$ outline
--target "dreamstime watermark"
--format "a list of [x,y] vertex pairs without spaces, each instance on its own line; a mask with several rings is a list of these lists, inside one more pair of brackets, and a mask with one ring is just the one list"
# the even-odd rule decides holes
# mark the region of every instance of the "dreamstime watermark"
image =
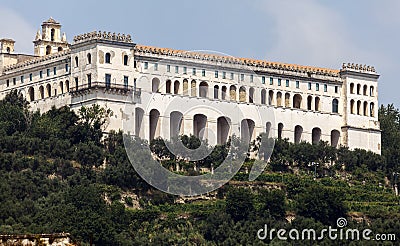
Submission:
[[[204,65],[186,67],[172,66],[170,60],[158,60],[154,62],[142,62],[138,61],[137,66],[141,71],[141,77],[137,79],[136,84],[148,87],[141,89],[140,101],[135,103],[126,103],[123,113],[123,131],[128,134],[124,135],[124,144],[130,161],[136,171],[147,183],[160,190],[171,194],[185,196],[194,196],[204,194],[217,189],[232,179],[239,170],[246,159],[251,140],[261,135],[265,137],[259,147],[258,152],[263,154],[261,158],[256,159],[249,173],[249,181],[255,180],[263,171],[266,165],[265,160],[269,158],[272,153],[276,129],[275,118],[273,107],[267,106],[269,95],[260,76],[253,71],[246,65],[238,63],[232,65],[232,72],[203,69],[209,62],[214,64],[216,60],[221,59],[231,60],[232,56],[209,51],[191,51],[181,57],[204,57],[200,61]],[[163,138],[168,151],[181,160],[188,161],[195,161],[204,160],[213,152],[209,148],[228,141],[231,135],[228,153],[222,163],[210,172],[195,176],[185,176],[164,168],[159,160],[151,153],[149,144],[145,142],[137,143],[131,136],[135,136],[145,139]],[[204,140],[197,149],[190,149],[183,144],[178,135],[194,135]]]
[[357,229],[345,228],[347,225],[347,220],[344,218],[339,218],[337,221],[337,228],[334,228],[331,226],[318,231],[314,229],[307,228],[299,230],[294,228],[289,230],[283,229],[277,229],[273,228],[269,230],[267,225],[265,224],[264,228],[258,230],[257,235],[258,239],[263,240],[272,240],[276,238],[280,240],[322,240],[326,238],[330,240],[345,240],[358,241],[362,240],[371,241],[396,241],[396,234],[373,234],[373,231],[370,229],[365,229],[361,230]]

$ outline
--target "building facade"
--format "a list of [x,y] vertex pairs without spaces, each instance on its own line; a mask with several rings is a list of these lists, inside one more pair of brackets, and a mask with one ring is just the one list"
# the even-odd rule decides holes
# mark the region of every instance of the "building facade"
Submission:
[[232,57],[216,54],[160,48],[135,44],[130,35],[101,32],[92,32],[74,37],[72,44],[68,43],[65,34],[61,35],[61,25],[51,18],[43,23],[34,40],[34,55],[16,54],[14,50],[14,41],[10,39],[0,39],[0,96],[3,97],[13,89],[17,89],[27,98],[33,110],[45,111],[54,106],[59,107],[68,105],[73,109],[96,103],[113,111],[108,120],[107,131],[121,129],[148,140],[158,137],[168,138],[180,134],[191,134],[208,139],[210,144],[224,143],[232,134],[253,139],[262,132],[267,132],[271,137],[286,138],[293,142],[307,141],[311,142],[326,141],[335,146],[341,145],[381,153],[381,134],[378,119],[378,75],[372,66],[353,64],[343,64],[339,70]]

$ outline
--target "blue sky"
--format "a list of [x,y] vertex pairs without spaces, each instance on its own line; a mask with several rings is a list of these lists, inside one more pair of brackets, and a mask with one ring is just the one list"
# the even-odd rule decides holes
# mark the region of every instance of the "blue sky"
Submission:
[[393,103],[400,108],[400,97],[397,93],[400,88],[396,73],[400,65],[400,17],[400,1],[394,0],[375,1],[371,0],[334,1],[324,0],[252,0],[248,1],[234,0],[206,0],[193,2],[185,0],[155,1],[99,1],[89,0],[73,1],[26,1],[20,0],[6,1],[0,0],[0,37],[7,37],[15,39],[17,52],[33,53],[33,39],[42,22],[51,16],[61,23],[69,41],[76,35],[95,30],[101,30],[131,34],[136,43],[186,50],[211,50],[234,56],[255,58],[274,61],[339,69],[344,61],[373,65],[381,75],[379,83],[379,101],[384,104]]

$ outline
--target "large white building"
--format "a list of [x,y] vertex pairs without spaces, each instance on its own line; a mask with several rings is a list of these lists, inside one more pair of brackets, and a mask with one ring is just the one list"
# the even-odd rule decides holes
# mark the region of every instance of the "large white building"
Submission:
[[[0,93],[2,98],[13,89],[20,90],[30,103],[33,110],[39,109],[43,112],[54,106],[68,105],[73,109],[96,103],[111,109],[114,113],[108,120],[108,129],[123,129],[148,140],[160,136],[166,138],[179,134],[192,134],[207,138],[211,144],[223,143],[231,133],[243,137],[248,131],[253,139],[261,132],[268,132],[272,136],[288,139],[293,142],[306,141],[310,142],[327,141],[335,146],[339,145],[370,150],[377,153],[381,153],[381,134],[378,119],[378,75],[373,67],[363,65],[345,64],[338,70],[248,59],[146,46],[133,43],[130,35],[101,32],[92,32],[74,37],[72,45],[68,43],[65,34],[61,35],[61,25],[51,18],[43,23],[34,40],[34,55],[18,54],[14,51],[14,41],[10,39],[0,39]],[[127,119],[130,125],[122,124]]]

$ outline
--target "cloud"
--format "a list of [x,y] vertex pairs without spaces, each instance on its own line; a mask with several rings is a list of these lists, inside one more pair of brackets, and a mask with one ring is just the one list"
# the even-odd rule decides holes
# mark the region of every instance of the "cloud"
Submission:
[[260,2],[262,8],[271,20],[271,25],[267,26],[273,30],[271,30],[273,37],[273,44],[267,44],[271,47],[267,53],[267,59],[271,59],[297,63],[306,63],[307,65],[322,66],[327,66],[335,68],[339,68],[342,62],[354,61],[354,58],[365,56],[362,51],[352,44],[351,32],[348,31],[346,24],[340,14],[333,9],[323,5],[320,1],[310,0],[304,0],[300,1],[296,0],[291,1],[287,0]]
[[26,21],[18,14],[14,11],[8,8],[0,7],[0,38],[10,38],[16,41],[15,48],[15,53],[32,53],[33,49],[33,45],[32,41],[34,40],[36,32],[35,28]]

